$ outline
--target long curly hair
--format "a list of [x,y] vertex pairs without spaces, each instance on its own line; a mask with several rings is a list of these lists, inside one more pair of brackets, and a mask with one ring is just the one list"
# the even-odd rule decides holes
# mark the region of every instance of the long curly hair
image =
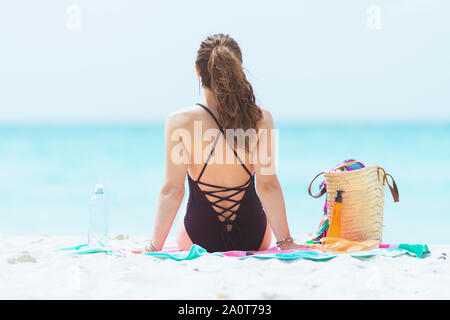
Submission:
[[201,44],[197,54],[196,64],[199,70],[200,75],[203,87],[210,89],[214,92],[217,103],[218,120],[224,129],[241,129],[245,130],[258,128],[258,123],[262,118],[262,111],[256,103],[253,89],[246,77],[242,64],[242,54],[239,46],[235,40],[230,36],[219,33],[207,37]]

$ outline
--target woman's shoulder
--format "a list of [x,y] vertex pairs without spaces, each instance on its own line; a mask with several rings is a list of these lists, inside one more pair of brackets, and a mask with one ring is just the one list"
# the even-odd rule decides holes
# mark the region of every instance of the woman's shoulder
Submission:
[[201,116],[201,109],[196,106],[191,106],[176,111],[169,114],[166,119],[166,125],[171,127],[175,126],[179,127],[183,127],[187,125],[192,123],[193,121],[198,120]]
[[271,113],[269,110],[261,108],[262,114],[262,119],[261,119],[259,124],[259,128],[273,128],[274,126],[273,118]]

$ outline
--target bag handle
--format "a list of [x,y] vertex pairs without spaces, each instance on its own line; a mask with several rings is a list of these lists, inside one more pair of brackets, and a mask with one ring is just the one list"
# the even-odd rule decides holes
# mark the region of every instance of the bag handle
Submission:
[[327,191],[326,187],[324,186],[317,195],[313,195],[311,191],[311,189],[313,182],[321,175],[325,173],[323,172],[320,173],[316,175],[316,176],[311,182],[308,188],[308,192],[311,197],[315,198],[319,198],[324,195]]
[[[385,177],[385,179],[387,183],[393,197],[394,201],[395,202],[399,202],[399,193],[398,188],[393,177],[389,174],[386,174]],[[392,187],[387,178],[388,175],[391,178],[393,186]]]
[[[399,202],[399,193],[398,188],[394,179],[391,175],[385,172],[384,168],[380,167],[379,166],[377,170],[378,178],[379,180],[380,176],[379,171],[382,170],[383,172],[383,180],[382,182],[384,186],[386,182],[391,192],[394,202]],[[390,177],[392,181],[392,185],[389,183],[388,176]]]

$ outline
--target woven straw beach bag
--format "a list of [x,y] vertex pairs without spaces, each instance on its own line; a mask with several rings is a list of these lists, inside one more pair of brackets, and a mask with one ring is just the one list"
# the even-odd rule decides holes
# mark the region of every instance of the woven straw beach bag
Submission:
[[[384,169],[378,166],[369,166],[364,168],[352,171],[322,172],[317,175],[312,181],[308,189],[309,194],[314,198],[318,198],[327,192],[327,213],[331,218],[338,189],[344,191],[342,195],[343,200],[341,207],[341,225],[340,238],[354,241],[375,240],[382,241],[384,200],[385,196],[385,187],[387,183],[393,197],[395,203],[399,201],[399,195],[397,186],[392,176],[386,173]],[[311,187],[313,183],[323,173],[325,177],[325,187],[316,195],[311,194]],[[391,178],[392,184],[389,182],[388,177]]]

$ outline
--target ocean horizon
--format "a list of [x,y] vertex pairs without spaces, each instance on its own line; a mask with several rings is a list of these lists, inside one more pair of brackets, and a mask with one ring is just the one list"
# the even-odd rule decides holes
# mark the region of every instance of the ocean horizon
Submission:
[[[88,202],[97,183],[103,184],[108,201],[110,233],[151,235],[158,197],[164,178],[165,158],[163,122],[149,123],[71,124],[0,124],[0,234],[36,234],[81,235],[87,234],[88,222]],[[358,159],[366,165],[380,165],[395,178],[400,192],[400,203],[394,203],[388,189],[386,189],[383,241],[393,243],[447,243],[446,233],[450,224],[450,220],[445,203],[450,193],[450,122],[420,123],[401,123],[392,121],[384,123],[371,122],[345,123],[307,123],[283,122],[279,124],[279,150],[278,173],[285,198],[291,234],[306,234],[315,232],[320,221],[325,198],[313,199],[307,193],[308,185],[317,173],[332,168],[347,158]],[[174,226],[169,235],[174,236]]]

